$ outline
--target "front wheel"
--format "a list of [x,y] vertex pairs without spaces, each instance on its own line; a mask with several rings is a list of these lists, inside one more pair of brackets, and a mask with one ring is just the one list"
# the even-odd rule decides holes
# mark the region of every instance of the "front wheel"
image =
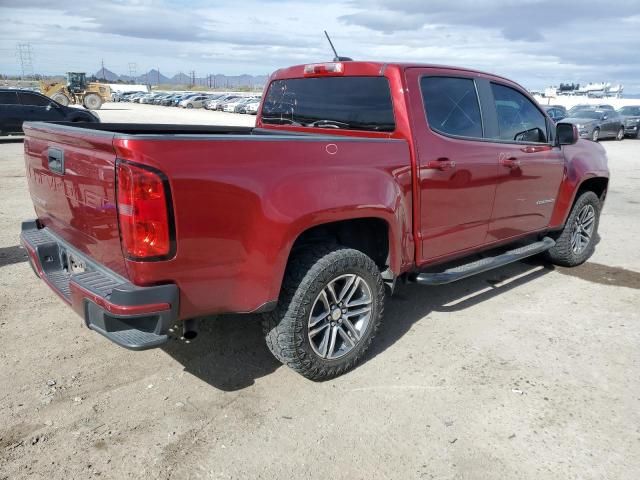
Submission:
[[582,264],[593,254],[595,247],[595,240],[597,233],[601,208],[600,200],[594,192],[588,191],[581,194],[575,202],[563,229],[557,238],[555,246],[546,252],[546,256],[552,263],[563,266],[570,267]]
[[599,128],[595,128],[592,133],[592,141],[597,142],[598,142],[599,138],[600,131]]
[[623,140],[624,138],[624,127],[620,127],[616,136],[616,140],[619,141]]
[[192,109],[193,107],[193,105],[191,104],[187,104],[186,107],[188,109]]
[[52,100],[53,100],[60,104],[64,106],[68,106],[70,102],[69,98],[64,94],[62,93],[57,93],[53,95]]
[[90,93],[84,96],[83,103],[84,107],[91,110],[97,110],[101,108],[102,104],[102,100],[100,96],[94,93]]
[[371,258],[359,251],[339,246],[320,245],[296,253],[291,259],[286,271],[279,303],[274,311],[263,316],[263,328],[268,347],[277,359],[304,376],[313,380],[327,380],[341,375],[359,363],[374,337],[382,318],[384,305],[384,289],[382,279],[378,268]]

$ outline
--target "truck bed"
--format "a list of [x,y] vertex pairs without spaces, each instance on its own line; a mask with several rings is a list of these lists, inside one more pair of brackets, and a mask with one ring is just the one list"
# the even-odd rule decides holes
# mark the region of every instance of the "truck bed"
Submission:
[[[39,225],[91,260],[140,287],[168,284],[177,284],[180,294],[180,319],[213,313],[258,311],[272,308],[278,296],[289,252],[299,234],[315,225],[354,217],[354,209],[362,218],[375,217],[386,221],[399,241],[393,243],[392,267],[396,272],[413,261],[411,213],[411,165],[407,141],[403,140],[277,131],[252,128],[180,125],[25,123],[25,155],[29,186]],[[161,171],[170,189],[171,213],[175,228],[175,256],[161,261],[138,261],[124,256],[121,244],[116,196],[116,164],[128,162]],[[64,155],[64,173],[53,172],[50,165],[58,151]]]

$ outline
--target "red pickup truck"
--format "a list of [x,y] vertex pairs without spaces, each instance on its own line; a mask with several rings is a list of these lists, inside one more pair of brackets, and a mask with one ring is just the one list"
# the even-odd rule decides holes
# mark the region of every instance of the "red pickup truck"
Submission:
[[574,267],[592,255],[609,176],[605,151],[598,143],[580,139],[573,125],[553,122],[520,85],[501,77],[467,69],[426,65],[340,61],[296,66],[277,71],[269,78],[255,128],[169,125],[26,123],[24,145],[28,183],[37,218],[23,223],[21,239],[36,273],[97,332],[130,350],[161,346],[180,322],[186,338],[195,336],[198,317],[231,312],[262,313],[267,345],[278,359],[308,378],[319,380],[335,377],[357,364],[372,341],[382,317],[386,285],[392,293],[398,280],[430,285],[449,283],[542,252],[554,263]]

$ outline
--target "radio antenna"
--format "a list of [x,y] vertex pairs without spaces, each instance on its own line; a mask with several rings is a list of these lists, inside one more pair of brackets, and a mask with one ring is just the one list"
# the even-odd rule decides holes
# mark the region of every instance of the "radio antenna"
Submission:
[[334,54],[334,61],[351,61],[352,59],[348,57],[340,57],[337,52],[327,31],[325,30],[324,29],[324,33],[329,43]]

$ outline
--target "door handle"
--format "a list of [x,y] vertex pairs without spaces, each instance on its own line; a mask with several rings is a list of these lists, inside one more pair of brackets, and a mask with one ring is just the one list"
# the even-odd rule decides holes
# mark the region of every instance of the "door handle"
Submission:
[[456,162],[444,157],[443,158],[439,158],[435,161],[429,161],[425,164],[427,169],[435,169],[443,171],[448,169],[452,169],[456,167]]
[[521,165],[521,161],[518,159],[514,157],[509,157],[511,158],[501,159],[501,164],[506,167],[514,169],[515,168],[519,168]]
[[64,153],[62,150],[55,148],[49,148],[47,154],[48,168],[52,171],[60,174],[64,174]]

